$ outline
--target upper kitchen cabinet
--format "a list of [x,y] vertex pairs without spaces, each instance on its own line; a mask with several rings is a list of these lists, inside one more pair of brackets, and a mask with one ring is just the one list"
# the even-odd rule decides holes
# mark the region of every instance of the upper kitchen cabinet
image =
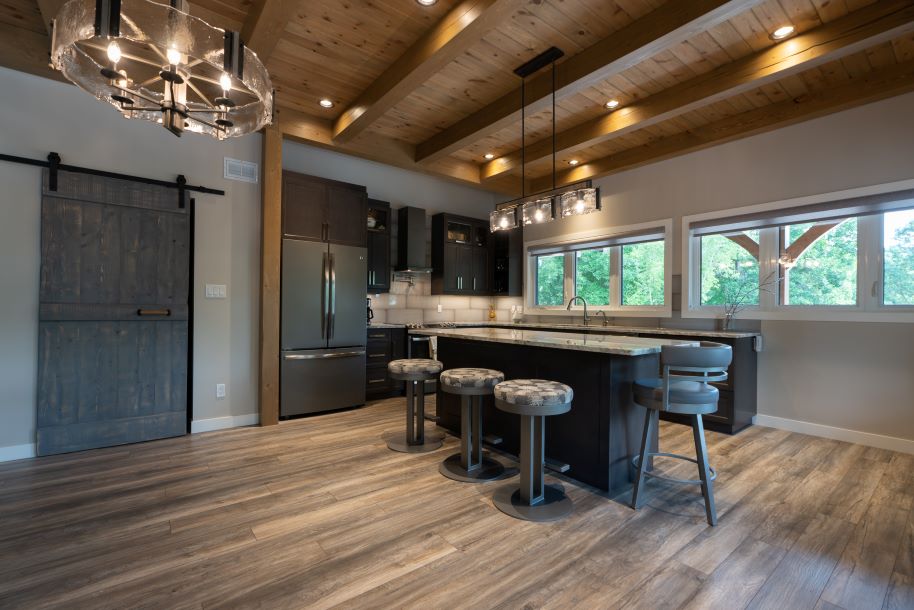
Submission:
[[390,286],[391,234],[390,230],[391,212],[390,204],[386,202],[368,198],[367,217],[368,258],[367,262],[368,274],[368,291],[374,293],[389,292]]
[[493,243],[493,255],[491,289],[491,294],[499,296],[523,296],[523,228],[519,227],[511,230],[495,232],[491,235]]
[[367,196],[365,187],[287,171],[283,171],[283,234],[287,237],[367,248],[368,240],[366,223],[367,211]]
[[432,294],[473,295],[490,295],[490,263],[491,257],[488,221],[441,213],[432,217],[432,277],[431,288]]

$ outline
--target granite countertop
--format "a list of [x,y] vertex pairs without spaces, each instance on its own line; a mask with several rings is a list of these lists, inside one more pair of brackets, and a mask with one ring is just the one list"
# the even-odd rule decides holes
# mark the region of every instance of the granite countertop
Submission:
[[[508,327],[520,329],[543,330],[557,329],[563,331],[586,329],[590,333],[599,333],[616,334],[623,333],[646,334],[685,335],[698,338],[749,338],[758,336],[762,333],[754,331],[728,331],[658,327],[643,327],[610,325],[605,327],[598,323],[585,327],[580,324],[567,324],[495,322],[460,322],[452,323],[454,328],[471,328]],[[372,323],[367,328],[406,328],[405,324]]]
[[628,356],[637,356],[658,353],[663,345],[696,345],[695,341],[673,340],[607,335],[602,337],[584,333],[552,332],[541,330],[508,329],[496,328],[441,328],[439,329],[410,329],[409,334],[469,340],[582,351]]

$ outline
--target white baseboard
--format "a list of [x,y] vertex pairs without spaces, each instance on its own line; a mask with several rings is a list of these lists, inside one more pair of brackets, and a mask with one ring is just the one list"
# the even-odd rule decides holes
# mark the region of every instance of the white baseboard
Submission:
[[819,424],[761,414],[754,416],[754,423],[764,426],[826,438],[911,454],[914,454],[914,440],[846,429]]
[[0,462],[16,460],[35,457],[37,455],[35,442],[25,444],[0,447]]
[[198,433],[247,426],[257,425],[259,422],[259,414],[247,414],[245,415],[231,416],[194,420],[191,423],[191,433]]

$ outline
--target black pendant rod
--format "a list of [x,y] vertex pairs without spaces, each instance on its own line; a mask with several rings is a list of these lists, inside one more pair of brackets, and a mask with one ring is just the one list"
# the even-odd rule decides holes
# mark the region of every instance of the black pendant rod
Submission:
[[132,181],[182,190],[224,196],[226,191],[206,187],[186,184],[186,180],[183,175],[178,177],[175,182],[171,182],[88,168],[63,164],[59,163],[60,156],[53,152],[48,155],[48,160],[38,160],[0,153],[0,161],[10,162],[71,172]]
[[521,198],[525,197],[525,77],[522,77],[521,96],[522,126],[521,157],[522,164],[521,181]]
[[552,186],[554,190],[556,187],[556,116],[555,112],[556,108],[556,75],[555,60],[553,60],[551,66],[552,64],[551,78],[552,76]]

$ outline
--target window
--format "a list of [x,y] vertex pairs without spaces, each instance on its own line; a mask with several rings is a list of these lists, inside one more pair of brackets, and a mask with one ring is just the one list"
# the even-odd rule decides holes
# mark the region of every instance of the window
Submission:
[[660,306],[664,305],[665,271],[665,248],[663,240],[632,244],[621,246],[622,288],[621,302],[623,306]]
[[719,315],[721,309],[754,309],[757,314],[746,316],[773,319],[862,319],[857,314],[865,312],[879,314],[869,320],[891,312],[914,312],[914,181],[907,181],[905,190],[885,191],[873,194],[874,188],[858,189],[859,195],[830,200],[827,195],[806,198],[794,204],[768,204],[740,210],[740,214],[722,218],[704,215],[683,219],[684,235],[688,241],[686,251],[689,260],[683,265],[687,274],[688,311]]
[[[565,311],[568,301],[575,296],[583,297],[591,309],[597,308],[608,311],[624,311],[633,315],[669,315],[669,274],[671,270],[671,250],[668,236],[672,227],[672,221],[666,221],[663,226],[633,227],[620,228],[613,236],[594,236],[592,232],[575,236],[562,236],[569,241],[558,243],[528,243],[528,275],[533,291],[528,294],[528,306],[545,310]],[[583,305],[576,301],[571,308],[575,311],[583,310]]]
[[536,304],[542,306],[558,306],[564,304],[564,254],[555,254],[536,257]]
[[780,302],[785,305],[824,306],[857,304],[857,269],[858,247],[857,218],[849,218],[817,223],[809,223],[786,225],[780,228],[780,285]]
[[575,266],[575,294],[583,297],[589,305],[598,306],[609,305],[610,273],[610,247],[576,251]]
[[884,279],[883,304],[891,306],[914,305],[914,209],[884,214],[883,228],[883,275]]
[[744,298],[747,304],[757,305],[759,301],[759,230],[706,235],[700,238],[700,265],[701,305],[723,305],[737,298]]

